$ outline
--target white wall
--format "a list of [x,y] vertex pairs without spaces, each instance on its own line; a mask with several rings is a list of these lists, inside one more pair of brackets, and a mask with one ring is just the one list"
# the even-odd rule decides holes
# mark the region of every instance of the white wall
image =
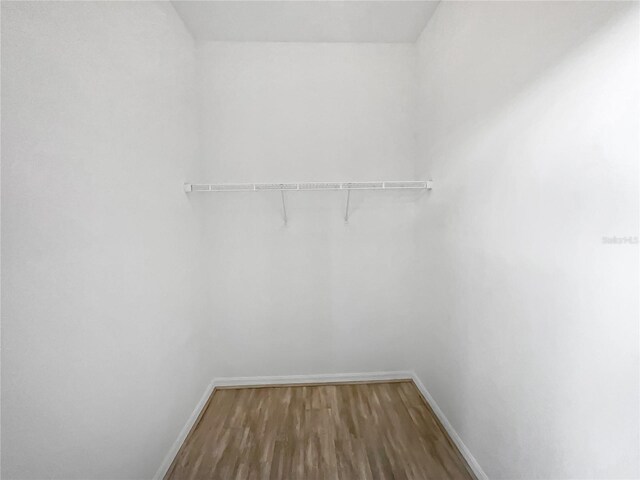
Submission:
[[152,477],[211,378],[203,300],[199,218],[181,190],[182,180],[196,174],[197,122],[195,90],[195,52],[192,39],[169,4],[141,2],[2,2],[2,478],[119,479]]
[[437,185],[421,207],[417,226],[422,275],[420,296],[425,313],[414,345],[418,374],[490,478],[638,478],[639,468],[638,244],[603,245],[603,236],[638,236],[639,27],[637,3],[589,2],[442,2],[419,40],[420,152],[418,175],[431,174]]
[[[410,366],[403,348],[412,318],[415,246],[413,228],[417,202],[416,194],[397,195],[386,192],[358,192],[351,195],[352,216],[348,226],[343,221],[345,197],[337,192],[291,193],[287,196],[289,226],[283,227],[280,195],[275,193],[210,194],[206,200],[207,230],[206,248],[210,253],[211,293],[217,376],[323,373],[406,369]],[[413,179],[417,144],[414,133],[416,108],[415,50],[413,45],[256,43],[203,43],[198,47],[202,106],[203,157],[206,182],[327,181]]]

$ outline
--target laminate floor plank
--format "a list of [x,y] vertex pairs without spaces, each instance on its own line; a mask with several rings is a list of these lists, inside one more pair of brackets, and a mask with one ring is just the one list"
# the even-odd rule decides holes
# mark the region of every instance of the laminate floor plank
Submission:
[[216,390],[180,449],[164,480],[474,480],[463,459],[412,381],[401,382],[232,388]]

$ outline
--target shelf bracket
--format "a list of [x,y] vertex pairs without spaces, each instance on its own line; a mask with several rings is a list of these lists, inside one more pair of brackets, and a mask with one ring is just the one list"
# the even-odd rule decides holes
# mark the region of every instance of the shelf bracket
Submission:
[[280,190],[282,203],[283,212],[284,226],[287,226],[288,219],[287,214],[285,198],[284,190]]
[[348,223],[349,217],[350,196],[351,189],[347,190],[347,196],[346,201],[345,214],[344,219],[345,223]]

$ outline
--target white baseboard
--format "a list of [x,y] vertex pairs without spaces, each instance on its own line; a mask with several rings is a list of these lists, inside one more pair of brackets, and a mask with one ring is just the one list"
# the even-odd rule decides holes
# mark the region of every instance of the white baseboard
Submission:
[[393,372],[382,372],[323,374],[297,375],[273,376],[241,377],[227,377],[214,379],[213,383],[216,387],[243,386],[270,385],[305,384],[347,382],[383,381],[398,380],[411,380],[413,377],[413,372],[407,371],[397,371]]
[[489,480],[489,478],[464,443],[461,438],[453,427],[436,402],[419,378],[415,372],[412,373],[412,378],[416,386],[432,409],[449,436],[455,444],[469,465],[478,480]]
[[412,380],[429,404],[447,432],[462,454],[476,476],[480,480],[489,480],[487,476],[450,423],[426,388],[414,372],[408,371],[397,371],[393,372],[377,372],[334,374],[291,375],[279,376],[233,377],[216,378],[210,383],[167,454],[152,480],[162,480],[166,474],[179,450],[214,390],[219,387],[296,384],[305,384],[328,383],[405,380]]
[[166,474],[178,452],[185,440],[191,429],[197,420],[200,414],[204,408],[215,387],[214,382],[211,382],[208,386],[185,424],[181,430],[177,438],[166,455],[162,463],[152,479],[155,480],[162,480]]

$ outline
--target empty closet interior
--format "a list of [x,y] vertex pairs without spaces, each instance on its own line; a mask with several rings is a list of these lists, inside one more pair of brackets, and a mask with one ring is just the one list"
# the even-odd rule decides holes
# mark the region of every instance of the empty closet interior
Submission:
[[[640,343],[638,285],[640,78],[640,19],[638,2],[330,1],[42,1],[2,1],[2,475],[8,479],[159,479],[183,467],[170,467],[208,401],[220,408],[248,398],[223,386],[413,381],[341,390],[318,390],[329,407],[367,393],[405,400],[410,412],[418,412],[417,391],[427,403],[423,424],[445,433],[470,478],[514,479],[637,478],[640,474]],[[422,477],[389,457],[389,469],[371,459],[370,478]],[[333,470],[305,478],[350,478]],[[391,410],[369,413],[393,426]],[[229,478],[255,478],[237,468]],[[272,478],[304,479],[264,470]]]

